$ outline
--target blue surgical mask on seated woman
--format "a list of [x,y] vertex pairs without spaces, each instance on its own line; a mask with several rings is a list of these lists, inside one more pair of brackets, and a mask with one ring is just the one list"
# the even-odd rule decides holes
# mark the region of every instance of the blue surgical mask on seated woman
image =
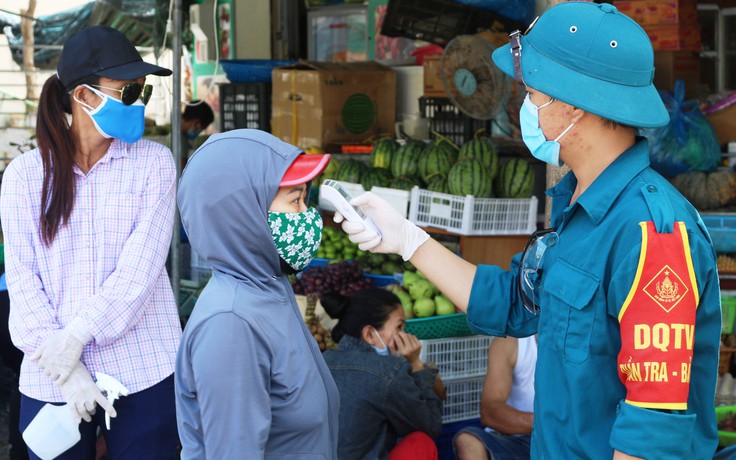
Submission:
[[371,345],[372,347],[376,352],[378,354],[382,356],[389,356],[390,353],[388,348],[384,342],[383,341],[377,329],[373,328],[379,340],[383,346],[383,348],[381,348]]
[[539,110],[548,106],[556,100],[553,99],[538,107],[531,101],[529,94],[527,94],[520,110],[520,124],[523,141],[534,157],[546,163],[557,166],[562,166],[563,162],[559,159],[560,147],[559,140],[575,125],[572,123],[556,138],[551,141],[547,140],[539,123]]
[[320,245],[323,225],[322,219],[316,208],[312,207],[301,213],[279,212],[269,211],[268,218],[272,236],[279,255],[290,267],[299,272],[308,266],[315,256]]
[[84,106],[84,110],[91,118],[97,131],[105,138],[115,138],[127,143],[137,142],[143,136],[145,125],[145,105],[139,100],[130,105],[126,105],[122,102],[86,84],[84,86],[102,98],[100,105],[94,108],[74,97],[76,101]]

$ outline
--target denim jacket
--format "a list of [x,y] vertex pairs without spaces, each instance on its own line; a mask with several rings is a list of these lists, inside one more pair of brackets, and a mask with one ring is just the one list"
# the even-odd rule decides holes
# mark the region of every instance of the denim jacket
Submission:
[[437,370],[428,368],[412,373],[410,363],[403,357],[377,355],[371,346],[360,339],[346,335],[341,340],[337,349],[326,351],[323,355],[337,385],[340,393],[338,456],[341,460],[385,459],[399,437],[415,431],[421,431],[436,439],[442,432],[442,402],[434,390],[434,383]]

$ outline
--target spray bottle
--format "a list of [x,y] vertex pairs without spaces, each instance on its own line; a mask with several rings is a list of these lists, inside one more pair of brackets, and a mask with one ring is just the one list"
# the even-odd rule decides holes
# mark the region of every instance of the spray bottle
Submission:
[[[22,436],[28,447],[39,457],[43,460],[51,460],[59,456],[80,441],[81,437],[79,430],[80,421],[76,420],[71,411],[65,405],[55,405],[46,403],[24,431]],[[96,375],[98,388],[102,391],[107,393],[107,399],[111,405],[121,396],[126,396],[130,393],[127,388],[114,378],[106,374],[97,372]],[[106,428],[110,431],[110,415],[106,413]]]

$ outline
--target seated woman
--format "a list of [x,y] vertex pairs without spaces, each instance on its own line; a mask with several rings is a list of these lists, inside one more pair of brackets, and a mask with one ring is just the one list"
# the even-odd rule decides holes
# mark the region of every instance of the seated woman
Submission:
[[[338,387],[340,396],[338,456],[341,460],[376,459],[437,459],[437,450],[432,438],[438,437],[442,430],[442,401],[445,396],[445,389],[435,369],[426,367],[419,358],[422,343],[414,336],[404,332],[405,316],[399,298],[390,292],[379,288],[370,288],[359,291],[348,297],[335,293],[323,295],[320,300],[326,312],[338,321],[332,331],[332,336],[339,348],[326,351],[323,355]],[[397,445],[397,437],[404,437]]]

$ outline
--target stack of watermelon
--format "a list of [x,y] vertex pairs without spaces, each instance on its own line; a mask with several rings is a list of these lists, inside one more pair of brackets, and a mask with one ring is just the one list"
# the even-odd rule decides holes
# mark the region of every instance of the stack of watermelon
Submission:
[[364,190],[371,190],[374,186],[391,188],[410,191],[415,185],[436,192],[463,196],[470,195],[481,198],[497,197],[504,198],[530,198],[533,192],[534,176],[530,163],[522,159],[511,159],[501,164],[494,144],[489,138],[476,135],[459,149],[449,140],[441,139],[426,143],[411,139],[402,145],[388,138],[375,142],[368,163],[352,159],[343,161],[334,175],[335,180],[362,184]]

